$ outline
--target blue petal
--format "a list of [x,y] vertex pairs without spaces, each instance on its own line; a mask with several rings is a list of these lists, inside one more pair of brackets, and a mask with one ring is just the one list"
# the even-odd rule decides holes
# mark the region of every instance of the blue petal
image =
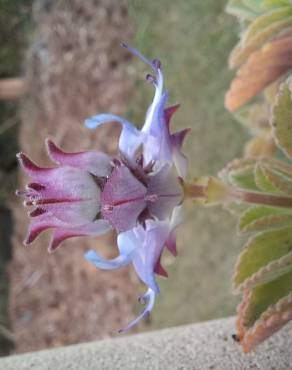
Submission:
[[122,126],[122,130],[119,141],[119,148],[124,155],[129,159],[133,159],[135,152],[143,140],[143,134],[131,123],[125,119],[117,115],[105,113],[102,113],[85,120],[85,126],[90,129],[94,129],[106,123],[113,122],[119,122]]
[[126,266],[127,265],[131,262],[132,258],[132,257],[129,253],[129,255],[124,254],[123,256],[122,254],[115,258],[110,260],[106,260],[99,256],[96,251],[92,250],[88,250],[84,255],[85,259],[94,264],[97,268],[105,270],[111,270]]
[[172,151],[169,131],[165,118],[164,110],[168,99],[168,93],[162,91],[163,87],[159,85],[155,87],[156,89],[155,95],[152,103],[148,109],[146,116],[145,122],[141,132],[145,134],[144,147],[144,155],[146,163],[152,160],[158,160],[161,164],[172,163]]
[[161,125],[161,122],[156,122],[157,118],[161,115],[163,116],[163,109],[168,99],[168,93],[163,91],[163,77],[162,73],[159,69],[157,75],[157,82],[155,85],[155,93],[152,104],[148,108],[144,125],[141,131],[157,133],[158,131],[158,127],[156,127],[157,123]]
[[143,138],[143,143],[144,149],[143,151],[145,162],[148,163],[153,160],[158,161],[162,164],[168,163],[172,163],[172,155],[170,137],[164,115],[164,110],[168,97],[168,93],[163,90],[163,75],[160,66],[160,62],[156,60],[151,61],[146,58],[137,50],[123,43],[122,46],[129,50],[134,55],[150,66],[155,71],[155,76],[151,79],[155,88],[155,94],[152,103],[148,109],[144,125],[141,132],[145,134]]
[[[117,243],[121,254],[131,254],[139,248],[140,242],[140,241],[136,232],[135,231],[136,228],[129,230],[118,234]],[[139,228],[143,228],[140,225]]]
[[145,294],[141,297],[139,301],[142,303],[146,302],[147,300],[147,305],[143,311],[132,321],[124,328],[119,330],[119,333],[124,333],[131,329],[134,326],[142,319],[149,315],[153,308],[155,303],[155,296],[156,296],[155,292],[151,289],[149,288]]
[[106,260],[99,256],[95,250],[90,250],[86,252],[84,256],[86,260],[93,263],[96,267],[101,269],[108,270],[116,269],[128,265],[132,261],[137,248],[137,241],[134,234],[130,231],[125,232],[118,234],[118,241],[117,241],[120,254],[119,256],[115,258],[110,260]]
[[135,248],[136,252],[132,262],[137,273],[141,280],[146,284],[153,290],[158,293],[159,292],[159,288],[155,280],[154,273],[155,263],[156,265],[154,249],[155,251],[155,245],[148,244],[148,231],[144,230],[140,224],[139,226],[125,232],[119,234],[117,242],[120,250],[125,250]]
[[135,248],[135,252],[133,256],[133,264],[136,271],[141,280],[151,288],[154,292],[159,293],[159,288],[155,279],[155,274],[154,270],[157,262],[160,257],[164,246],[169,234],[169,226],[167,222],[153,221],[146,221],[146,230],[140,225],[133,229],[119,235],[118,242],[119,248],[125,248],[126,246],[129,248]]

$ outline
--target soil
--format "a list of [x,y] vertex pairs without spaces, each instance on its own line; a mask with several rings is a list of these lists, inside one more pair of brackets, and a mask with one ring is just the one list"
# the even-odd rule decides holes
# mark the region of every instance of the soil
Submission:
[[[113,0],[81,0],[61,1],[43,0],[36,2],[33,11],[35,26],[34,36],[27,58],[25,70],[31,91],[24,100],[22,108],[22,123],[19,140],[21,149],[40,165],[50,165],[45,150],[44,139],[49,136],[66,151],[75,151],[94,149],[115,153],[119,128],[114,124],[96,131],[90,131],[83,127],[84,118],[103,111],[121,114],[131,96],[131,88],[129,74],[129,55],[118,45],[121,41],[130,39],[132,32],[128,19],[126,2]],[[16,200],[13,206],[15,223],[13,259],[9,267],[9,273],[11,285],[10,312],[15,342],[15,352],[25,352],[105,338],[113,335],[134,316],[132,309],[141,288],[134,272],[129,268],[113,272],[103,272],[96,269],[83,259],[84,250],[95,247],[106,258],[112,257],[117,253],[115,235],[110,235],[100,238],[73,238],[66,242],[52,255],[47,254],[47,245],[50,232],[43,233],[28,249],[22,245],[29,220],[20,202]],[[20,187],[24,185],[27,179],[20,173]]]

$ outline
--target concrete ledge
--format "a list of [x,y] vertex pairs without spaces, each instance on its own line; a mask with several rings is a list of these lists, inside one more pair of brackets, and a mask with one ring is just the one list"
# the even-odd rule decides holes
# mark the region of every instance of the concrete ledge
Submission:
[[288,326],[258,348],[257,352],[247,355],[243,354],[239,345],[232,340],[231,336],[234,332],[234,318],[225,319],[168,329],[155,332],[90,343],[2,358],[0,364],[0,370],[104,370],[109,369],[138,370],[142,369],[153,370],[159,369],[226,370],[254,369],[269,370],[287,370],[292,369],[292,324]]

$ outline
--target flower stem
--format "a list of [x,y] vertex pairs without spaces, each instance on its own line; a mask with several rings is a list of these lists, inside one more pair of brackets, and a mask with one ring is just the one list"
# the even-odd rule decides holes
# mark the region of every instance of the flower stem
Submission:
[[292,197],[272,194],[249,191],[243,190],[245,189],[231,187],[229,193],[230,198],[236,200],[240,200],[244,202],[255,204],[271,206],[288,208],[292,208]]
[[[292,196],[280,195],[265,193],[254,191],[249,191],[244,189],[231,186],[226,186],[226,190],[224,198],[222,196],[221,203],[228,200],[235,201],[240,201],[248,203],[262,205],[288,208],[292,208]],[[193,199],[205,199],[208,204],[210,200],[209,197],[208,189],[208,183],[206,186],[202,185],[194,185],[189,184],[185,188],[187,196]]]

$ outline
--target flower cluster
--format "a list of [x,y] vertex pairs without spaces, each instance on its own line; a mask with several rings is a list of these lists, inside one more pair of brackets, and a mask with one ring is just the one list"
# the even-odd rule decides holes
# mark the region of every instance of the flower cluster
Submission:
[[160,261],[165,247],[176,256],[176,229],[181,221],[180,211],[184,196],[183,183],[187,170],[187,159],[182,152],[182,143],[189,129],[171,134],[170,129],[170,120],[178,105],[165,108],[169,96],[163,87],[163,76],[159,60],[150,61],[133,48],[123,44],[128,50],[150,66],[154,73],[145,77],[155,88],[154,99],[147,112],[144,124],[141,131],[122,117],[110,114],[99,114],[85,121],[86,127],[93,129],[108,122],[118,122],[122,127],[119,143],[119,155],[115,159],[103,153],[93,151],[74,153],[65,153],[50,140],[46,140],[49,157],[58,165],[53,168],[42,168],[36,165],[23,153],[18,154],[19,161],[26,174],[32,178],[32,182],[27,185],[25,190],[17,191],[18,195],[25,197],[25,205],[34,208],[29,214],[32,219],[24,245],[31,244],[43,230],[50,228],[54,229],[49,248],[50,252],[54,251],[62,241],[70,237],[88,235],[100,235],[112,229],[116,230],[119,256],[110,260],[105,260],[94,250],[86,251],[85,258],[100,269],[109,270],[118,268],[132,263],[139,277],[147,285],[147,292],[138,300],[146,306],[140,315],[121,331],[126,331],[152,310],[159,289],[154,274],[168,276]]

